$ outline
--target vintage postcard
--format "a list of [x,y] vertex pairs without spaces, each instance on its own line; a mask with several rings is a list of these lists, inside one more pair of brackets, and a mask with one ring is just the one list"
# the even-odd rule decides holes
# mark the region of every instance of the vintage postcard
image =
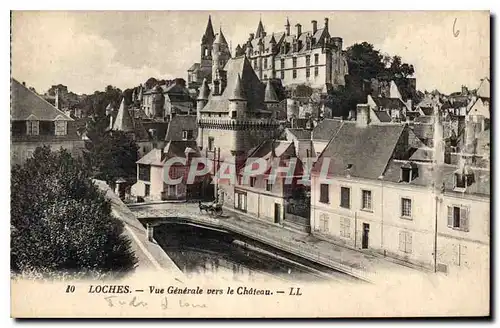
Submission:
[[11,221],[11,317],[22,318],[315,318],[490,316],[490,12],[484,11],[15,11],[11,12]]

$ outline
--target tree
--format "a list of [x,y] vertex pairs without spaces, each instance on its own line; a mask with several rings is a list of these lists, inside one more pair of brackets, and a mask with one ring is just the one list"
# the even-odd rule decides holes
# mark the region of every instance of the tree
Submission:
[[123,224],[111,215],[111,205],[91,180],[80,159],[74,159],[65,149],[53,153],[49,147],[39,147],[23,166],[17,166],[12,169],[11,212],[11,269],[17,273],[34,272],[44,275],[62,273],[69,273],[109,275],[123,274],[132,270],[137,262],[129,241],[123,234]]
[[156,78],[152,77],[148,79],[144,84],[144,85],[147,90],[152,88],[158,84],[158,80]]
[[138,159],[138,147],[134,140],[128,135],[120,131],[112,131],[112,133],[106,133],[100,136],[99,140],[93,139],[86,146],[85,159],[87,166],[95,178],[105,181],[109,183],[114,183],[119,177],[134,180],[136,176],[136,162]]

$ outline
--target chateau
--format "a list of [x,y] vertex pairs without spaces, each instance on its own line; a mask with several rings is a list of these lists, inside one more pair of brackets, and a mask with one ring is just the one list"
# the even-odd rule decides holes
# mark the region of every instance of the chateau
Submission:
[[[328,24],[330,19],[325,18],[323,27],[319,28],[316,20],[311,21],[311,31],[302,31],[302,26],[299,22],[295,26],[295,34],[292,34],[291,26],[288,18],[285,25],[285,32],[266,33],[261,19],[255,33],[250,33],[249,39],[241,45],[237,45],[235,51],[235,57],[246,56],[260,81],[265,82],[270,79],[280,79],[283,86],[291,90],[298,85],[306,85],[325,94],[329,90],[345,84],[345,77],[348,73],[348,66],[342,49],[343,41],[341,37],[331,37]],[[200,63],[193,64],[188,70],[188,82],[189,88],[198,89],[205,78],[209,81],[217,78],[217,70],[222,69],[231,56],[230,49],[222,31],[217,34],[217,41],[213,29],[210,16],[207,26],[201,41],[201,52]]]

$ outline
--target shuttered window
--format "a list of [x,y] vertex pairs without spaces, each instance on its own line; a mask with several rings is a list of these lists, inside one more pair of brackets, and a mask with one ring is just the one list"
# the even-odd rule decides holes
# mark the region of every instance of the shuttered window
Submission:
[[320,187],[320,202],[323,203],[329,203],[329,185],[327,184],[321,184]]
[[453,229],[465,231],[469,231],[469,210],[467,207],[459,206],[448,206],[447,215],[447,226]]
[[412,253],[412,236],[410,232],[406,231],[400,231],[399,236],[399,249],[401,252],[408,253]]

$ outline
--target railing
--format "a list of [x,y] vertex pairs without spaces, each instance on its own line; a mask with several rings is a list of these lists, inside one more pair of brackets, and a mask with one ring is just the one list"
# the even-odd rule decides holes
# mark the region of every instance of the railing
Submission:
[[[339,256],[331,256],[319,251],[301,249],[301,245],[291,242],[289,238],[283,237],[278,237],[277,235],[267,236],[265,232],[261,231],[255,232],[246,228],[241,227],[237,224],[220,219],[214,218],[207,216],[201,216],[197,213],[192,212],[178,219],[190,220],[195,223],[214,225],[219,228],[225,229],[263,243],[289,253],[309,260],[365,281],[372,282],[370,277],[373,273],[368,271],[365,267],[361,266],[354,268],[352,266],[353,264],[343,259],[343,252],[339,251]],[[170,214],[160,210],[145,210],[140,213],[136,213],[139,218],[157,218],[166,217]]]

